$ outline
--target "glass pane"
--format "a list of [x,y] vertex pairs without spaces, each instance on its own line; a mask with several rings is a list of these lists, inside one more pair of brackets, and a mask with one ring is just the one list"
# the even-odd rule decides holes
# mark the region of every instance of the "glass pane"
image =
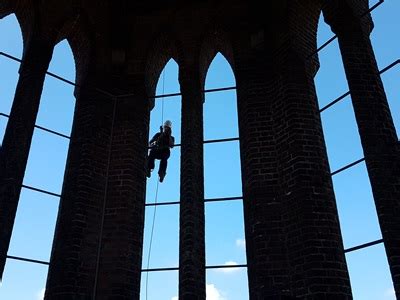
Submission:
[[[51,72],[55,74],[73,82],[75,81],[75,63],[73,55],[72,50],[67,40],[64,40],[59,43],[55,47],[53,52],[53,56],[48,69]],[[63,82],[63,84],[72,88],[74,87],[72,85]]]
[[48,266],[40,264],[31,263],[7,259],[2,282],[0,286],[0,299],[9,300],[20,300],[24,299],[29,300],[41,300],[43,299],[47,276]]
[[19,67],[19,63],[8,59],[3,56],[0,56],[0,92],[1,90],[0,97],[0,112],[8,115],[10,114],[16,88],[19,76],[18,71]]
[[58,210],[59,198],[29,190],[23,188],[21,192],[18,208],[13,230],[9,251],[9,255],[44,261],[49,262],[54,234],[55,226]]
[[[75,104],[75,97],[73,96],[74,86],[68,84],[48,75],[47,75],[45,79],[38,115],[36,123],[41,126],[43,126],[66,135],[70,135]],[[75,74],[75,67],[73,55],[71,49],[66,41],[63,41],[55,47],[52,60],[49,69],[58,75],[63,76],[68,76],[70,80],[74,80]]]
[[[246,264],[246,258],[244,232],[243,201],[239,200],[234,201],[212,202],[206,203],[205,212],[205,219],[206,224],[205,228],[206,246],[206,266],[219,265],[227,265]],[[236,269],[224,269],[221,271],[231,272],[236,271]]]
[[147,274],[143,272],[141,279],[141,287],[140,300],[159,300],[163,299],[168,300],[178,300],[178,271],[165,271],[161,272],[151,272]]
[[[22,57],[23,44],[22,37],[21,29],[15,14],[11,14],[0,21],[0,32],[2,32],[2,38],[0,41],[0,47],[1,51],[18,58]],[[3,68],[0,69],[3,71]]]
[[365,163],[364,162],[338,174],[333,177],[334,189],[336,197],[342,233],[345,248],[348,248],[379,239],[381,239],[381,233],[378,221],[376,209],[366,168]]
[[206,289],[207,295],[207,299],[226,300],[245,300],[249,299],[248,284],[247,272],[247,268],[236,268],[229,270],[215,269],[211,269],[207,270],[206,274],[207,284]]
[[356,300],[375,300],[379,299],[386,300],[395,300],[396,298],[386,256],[383,244],[377,245],[353,252],[347,253],[346,258],[349,271],[353,294],[353,298]]
[[[374,28],[371,34],[371,39],[379,68],[382,69],[399,58],[400,48],[400,44],[398,40],[398,30],[400,27],[400,20],[398,17],[398,13],[400,10],[400,1],[386,1],[371,13],[372,15],[374,23]],[[369,4],[371,6],[379,0],[376,0]]]
[[[1,55],[0,60],[0,112],[7,114],[10,113],[12,104],[14,97],[15,90],[19,75],[18,72],[20,65],[20,63]],[[23,45],[22,36],[19,24],[14,13],[0,20],[0,32],[2,33],[2,37],[0,40],[0,51],[4,52],[18,58],[22,58],[22,51]]]
[[[205,94],[204,113],[204,140],[227,138],[238,137],[238,127],[237,104],[236,90],[227,90],[229,91],[211,92]],[[232,87],[236,85],[234,75],[229,64],[222,54],[218,53],[210,64],[206,77],[205,88],[206,90],[211,89],[228,87]]]
[[56,193],[61,193],[67,154],[69,144],[69,140],[63,138],[43,131],[39,129],[35,129],[30,150],[27,167],[24,178],[24,184]]
[[206,94],[204,109],[204,139],[207,140],[213,139],[232,138],[238,137],[238,123],[236,90],[226,91]]
[[[320,67],[315,78],[316,91],[318,97],[319,107],[321,108],[335,99],[344,93],[348,91],[348,86],[345,74],[338,43],[337,39],[318,53],[320,63]],[[334,35],[324,22],[321,16],[319,24],[318,39],[321,44],[325,42]]]
[[214,89],[218,88],[231,87],[236,85],[235,78],[230,65],[223,55],[221,53],[217,53],[217,54],[211,63],[209,67],[208,71],[206,75],[205,88],[208,89]]
[[68,136],[71,134],[72,122],[75,104],[75,99],[73,95],[73,87],[66,84],[54,78],[47,75],[45,81],[43,90],[36,124],[63,134]]
[[204,144],[204,158],[205,166],[204,164],[205,184],[205,198],[234,197],[242,195],[242,188],[241,177],[239,143],[238,141],[231,142]]
[[321,114],[323,129],[328,155],[330,167],[332,172],[346,165],[364,157],[357,126],[350,98],[348,97],[335,105],[334,107],[325,111]]
[[151,236],[152,226],[154,218],[154,207],[146,207],[145,219],[144,240],[143,253],[142,268],[146,269],[149,268],[177,267],[179,263],[179,205],[161,206],[157,207],[154,226],[151,250],[150,255],[150,261],[148,265],[149,249]]
[[334,36],[329,25],[325,23],[324,18],[322,12],[321,12],[318,25],[317,43],[317,47],[319,47],[321,46],[328,40],[333,36]]
[[[170,59],[165,66],[158,79],[158,81],[156,89],[156,95],[170,94],[175,93],[180,93],[180,87],[179,83],[178,78],[179,67],[175,60],[171,59]],[[164,98],[167,99],[169,98]]]

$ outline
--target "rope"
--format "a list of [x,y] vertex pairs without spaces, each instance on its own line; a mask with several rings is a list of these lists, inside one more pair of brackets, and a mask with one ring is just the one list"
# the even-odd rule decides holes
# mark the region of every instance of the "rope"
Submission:
[[[145,269],[149,269],[150,261],[152,246],[154,232],[155,222],[156,217],[157,205],[154,206],[154,207],[152,223],[149,246],[147,264],[147,268]],[[146,295],[145,299],[148,300],[148,282],[149,272],[146,272],[146,278],[145,289]],[[161,120],[162,120],[161,124],[163,124],[164,116],[164,97],[163,97],[161,101],[162,105],[161,110]],[[159,181],[157,180],[156,188],[155,199],[154,203],[157,204],[158,199]],[[163,93],[162,93],[164,96],[165,83],[165,69],[164,67],[163,74],[163,82],[162,87]]]
[[108,158],[106,173],[106,179],[104,193],[102,212],[99,239],[97,254],[96,267],[94,284],[93,289],[93,300],[95,300],[97,295],[96,296],[97,289],[98,277],[100,262],[101,249],[103,236],[103,232],[105,219],[105,214],[107,198],[109,172],[111,160],[112,145],[114,129],[116,113],[117,104],[117,100],[114,96],[113,100],[114,102],[113,107],[113,111],[111,127],[110,137],[109,141]]
[[[151,231],[149,247],[147,263],[147,269],[149,269],[151,252],[152,246],[153,236],[155,224],[155,220],[156,216],[157,205],[154,206],[153,216],[152,227]],[[148,280],[149,272],[146,272],[146,300],[148,299]],[[155,203],[157,203],[158,193],[159,186],[159,182],[157,180],[155,199]]]
[[[163,97],[161,101],[162,105],[161,114],[161,120],[162,120],[161,124],[163,124],[164,116],[164,97]],[[163,90],[162,94],[164,95],[165,93],[164,94],[165,82],[165,69],[164,67],[163,76],[163,84],[162,88]]]

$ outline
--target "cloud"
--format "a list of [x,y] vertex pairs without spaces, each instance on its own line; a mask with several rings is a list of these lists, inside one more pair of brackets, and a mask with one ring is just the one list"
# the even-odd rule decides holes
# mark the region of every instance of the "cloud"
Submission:
[[[217,272],[226,273],[233,273],[241,270],[241,268],[219,268],[214,270]],[[238,263],[234,261],[228,261],[223,265],[227,266],[238,265]]]
[[246,244],[245,239],[236,239],[236,246],[242,249],[245,249]]
[[37,294],[37,300],[43,300],[44,298],[45,292],[45,288],[41,289]]
[[[214,284],[206,284],[206,300],[228,300],[222,296],[220,291],[216,288]],[[178,296],[175,296],[170,299],[172,300],[178,300]]]
[[385,299],[390,299],[395,300],[396,298],[395,291],[393,287],[388,289],[385,292]]
[[215,284],[207,284],[206,287],[206,299],[209,300],[226,300],[221,294],[219,290],[213,285]]

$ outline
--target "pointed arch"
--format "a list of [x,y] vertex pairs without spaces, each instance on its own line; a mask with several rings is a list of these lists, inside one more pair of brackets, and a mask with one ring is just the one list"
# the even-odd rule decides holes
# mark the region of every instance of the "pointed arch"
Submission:
[[167,30],[159,33],[154,40],[148,52],[149,53],[145,61],[144,69],[146,90],[149,96],[154,96],[155,94],[156,85],[162,71],[172,57],[179,66],[182,62],[183,55],[181,52],[182,46],[178,39],[169,31]]
[[234,72],[235,68],[231,39],[228,33],[225,31],[216,27],[213,27],[207,31],[201,44],[199,62],[201,86],[204,86],[207,73],[211,63],[214,59],[216,57],[217,53],[221,53],[228,62]]
[[[58,43],[65,39],[67,40],[72,51],[74,59],[76,72],[75,83],[79,86],[83,85],[88,72],[93,55],[93,34],[90,27],[88,17],[84,10],[78,10],[75,15],[74,15],[65,22],[58,33],[57,42]],[[75,90],[76,95],[77,90]]]
[[[0,102],[0,143],[2,143],[8,121],[7,115],[9,115],[11,110],[18,78],[19,63],[12,60],[2,55],[0,57],[1,68],[0,71],[0,85],[2,93],[2,98]],[[0,31],[4,32],[0,41],[0,51],[18,58],[21,58],[23,51],[23,39],[20,25],[15,14],[12,13],[0,20]]]
[[[25,45],[30,35],[33,22],[34,18],[34,13],[32,5],[30,2],[25,5],[17,5],[16,1],[9,0],[5,0],[0,2],[0,19],[6,18],[13,14],[16,18],[18,22],[20,30],[22,35],[23,45]],[[21,56],[18,58],[21,58],[22,54]]]

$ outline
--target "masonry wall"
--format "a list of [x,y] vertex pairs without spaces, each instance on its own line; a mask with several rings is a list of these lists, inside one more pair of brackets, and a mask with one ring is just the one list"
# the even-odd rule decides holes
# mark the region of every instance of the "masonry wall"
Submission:
[[[134,1],[64,1],[42,3],[22,0],[1,2],[0,16],[16,12],[26,43],[20,80],[1,155],[0,222],[0,273],[4,266],[32,135],[31,129],[21,131],[21,118],[28,116],[33,127],[45,71],[55,43],[67,38],[73,50],[77,68],[76,106],[72,135],[46,289],[46,299],[139,299],[142,258],[145,190],[146,181],[144,169],[147,149],[149,114],[157,80],[166,62],[173,57],[179,65],[182,96],[182,156],[179,288],[180,299],[205,299],[203,150],[202,143],[202,91],[208,65],[217,52],[221,52],[231,64],[237,80],[238,109],[246,243],[250,299],[352,299],[351,290],[313,80],[319,66],[315,55],[317,22],[322,9],[330,16],[330,22],[338,33],[351,93],[360,99],[365,96],[375,100],[374,104],[358,111],[357,116],[380,218],[396,293],[400,293],[398,249],[400,233],[396,211],[399,204],[399,145],[393,138],[392,123],[373,56],[366,33],[356,24],[363,24],[357,11],[368,3],[363,0],[307,1],[271,1],[267,10],[254,1]],[[369,76],[365,82],[357,76],[358,64]],[[391,161],[391,181],[382,179]],[[378,107],[384,120],[375,117],[371,111]],[[48,47],[46,58],[38,51],[43,44]],[[349,40],[349,32],[343,22],[351,25],[352,44]],[[354,54],[368,57],[363,61],[354,60]],[[374,139],[385,140],[379,147],[374,147]],[[34,93],[36,101],[32,107],[31,95],[27,90]],[[369,119],[374,119],[374,128],[367,126]],[[13,141],[20,141],[25,146],[20,149]],[[14,161],[18,169],[9,167],[9,161]],[[371,81],[376,88],[369,91]]]

